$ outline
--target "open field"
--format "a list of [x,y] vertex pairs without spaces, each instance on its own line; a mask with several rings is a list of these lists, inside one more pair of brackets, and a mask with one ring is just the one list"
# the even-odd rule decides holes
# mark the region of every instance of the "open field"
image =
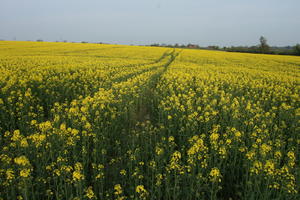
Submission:
[[28,200],[51,199],[228,199],[299,199],[300,181],[299,153],[300,143],[299,121],[300,57],[230,53],[214,51],[127,46],[121,45],[85,44],[38,42],[18,42],[0,41],[0,199],[24,199]]

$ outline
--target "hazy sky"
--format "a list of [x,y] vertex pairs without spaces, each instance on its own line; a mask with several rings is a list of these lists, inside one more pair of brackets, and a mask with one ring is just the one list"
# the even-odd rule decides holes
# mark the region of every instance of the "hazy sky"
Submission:
[[261,34],[267,38],[270,45],[293,45],[300,42],[300,0],[0,0],[0,39],[11,40],[31,40],[42,39],[48,41],[64,40],[71,41],[79,41],[100,42],[124,44],[139,44],[162,43],[172,44],[177,43],[181,44],[194,43],[202,46],[211,45],[229,46],[234,45],[256,45]]

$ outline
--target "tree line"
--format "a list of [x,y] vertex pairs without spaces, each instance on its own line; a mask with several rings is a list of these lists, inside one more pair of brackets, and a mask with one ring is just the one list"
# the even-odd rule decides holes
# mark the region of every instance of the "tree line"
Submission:
[[196,44],[179,45],[179,44],[172,45],[164,44],[159,44],[157,43],[149,45],[151,46],[171,47],[173,48],[184,48],[201,49],[216,50],[232,52],[254,53],[268,54],[289,55],[296,55],[300,56],[300,44],[296,44],[295,46],[287,46],[283,47],[269,46],[265,37],[261,36],[259,39],[259,43],[258,45],[250,46],[238,46],[224,47],[222,48],[216,45],[206,46],[208,47],[202,47]]
[[[283,47],[269,46],[265,37],[261,36],[259,39],[259,43],[258,45],[250,46],[238,46],[224,47],[220,47],[216,45],[211,45],[206,47],[202,47],[196,44],[192,44],[190,43],[186,45],[184,44],[179,44],[177,43],[173,45],[171,44],[164,44],[155,43],[147,46],[167,47],[176,48],[202,49],[213,50],[215,50],[232,52],[253,53],[269,54],[286,55],[295,55],[300,56],[300,44],[296,44],[295,46],[287,46]],[[42,42],[43,42],[42,38],[35,41]],[[108,44],[106,43],[98,42],[98,44]],[[83,41],[80,43],[88,43],[90,42]],[[67,42],[65,39],[63,42]],[[58,42],[60,41],[55,41]]]

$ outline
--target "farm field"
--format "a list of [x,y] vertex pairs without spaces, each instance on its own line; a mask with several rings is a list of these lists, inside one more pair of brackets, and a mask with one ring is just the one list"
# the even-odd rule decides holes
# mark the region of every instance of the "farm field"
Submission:
[[299,199],[300,181],[300,130],[299,126],[300,114],[300,57],[289,56],[247,54],[216,51],[117,45],[66,43],[0,41],[0,200],[16,199],[20,200],[59,199],[73,200],[86,199],[214,199]]

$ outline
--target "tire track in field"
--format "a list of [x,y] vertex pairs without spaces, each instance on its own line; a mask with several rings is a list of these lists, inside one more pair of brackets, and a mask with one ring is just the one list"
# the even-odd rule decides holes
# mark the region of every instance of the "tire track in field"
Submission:
[[[160,65],[154,66],[138,72],[129,75],[125,77],[121,81],[117,82],[111,82],[117,84],[128,81],[135,77],[141,76],[145,73],[150,72],[155,74],[147,77],[143,84],[139,86],[142,92],[136,99],[130,99],[137,102],[134,104],[132,112],[129,109],[122,114],[130,117],[120,118],[123,122],[121,126],[113,128],[120,129],[118,133],[122,132],[126,132],[128,133],[135,129],[137,122],[145,121],[150,114],[151,106],[153,104],[149,104],[148,99],[149,100],[148,96],[151,95],[149,91],[153,91],[158,81],[162,74],[166,71],[168,67],[174,60],[178,54],[175,53],[175,49],[171,52],[164,53],[160,59],[158,59],[156,63]],[[109,173],[113,171],[112,169],[118,168],[118,165],[113,163],[105,165],[106,171],[112,179],[117,178],[113,176],[115,175]],[[90,185],[93,184],[91,173],[93,171],[92,166],[93,161],[91,160],[89,164],[87,171],[91,172],[85,176]],[[118,156],[118,150],[114,149],[109,149],[107,155],[111,160]],[[90,140],[90,145],[88,151],[91,155],[95,147],[97,148],[91,138]],[[112,144],[111,146],[114,146],[115,142],[114,138],[111,134],[106,142]],[[122,97],[125,103],[129,100]],[[114,88],[113,84],[112,86],[108,88]],[[107,134],[102,132],[103,135]],[[119,92],[117,90],[113,92]]]
[[140,96],[142,97],[141,102],[138,106],[136,114],[137,115],[132,117],[138,122],[144,122],[148,120],[154,122],[155,124],[157,120],[155,115],[155,111],[157,108],[156,104],[158,103],[154,102],[157,100],[153,97],[155,97],[154,92],[158,83],[161,78],[161,77],[167,70],[169,66],[173,63],[176,58],[181,52],[176,52],[174,48],[173,50],[168,56],[170,57],[167,62],[163,65],[164,69],[162,71],[155,74],[151,77],[149,78],[149,82],[148,87],[145,88],[143,94]]
[[[166,58],[170,56],[172,56],[172,52],[170,52],[166,51],[160,58],[152,62],[138,65],[139,64],[130,66],[127,67],[141,67],[149,65],[153,65],[158,64],[157,66],[153,66],[142,70],[137,72],[132,73],[125,75],[125,76],[114,79],[113,80],[111,83],[116,83],[120,82],[125,81],[136,76],[143,74],[143,73],[151,71],[156,70],[161,67],[166,67],[164,66],[169,65],[170,59],[168,59],[166,63],[163,63],[162,61]],[[161,65],[160,62],[162,62]]]
[[[141,63],[133,64],[122,66],[122,68],[137,68],[149,65],[153,65],[157,64],[159,66],[152,66],[146,69],[139,70],[138,72],[136,71],[125,76],[110,80],[108,83],[101,84],[96,86],[95,88],[91,88],[88,92],[77,92],[81,90],[72,91],[68,91],[73,95],[66,96],[58,94],[54,97],[45,99],[45,96],[48,96],[48,93],[45,92],[44,87],[40,87],[44,81],[49,79],[54,76],[60,77],[60,79],[71,74],[78,73],[82,70],[84,71],[90,69],[87,65],[85,70],[81,68],[77,70],[75,69],[71,69],[63,72],[53,69],[49,75],[42,78],[44,79],[40,81],[34,80],[29,80],[27,83],[27,87],[33,91],[33,95],[38,102],[36,105],[37,107],[40,106],[43,108],[43,113],[41,113],[41,117],[42,117],[44,121],[48,120],[52,118],[51,110],[54,106],[54,103],[66,104],[68,105],[74,100],[78,99],[81,95],[86,96],[94,96],[95,93],[98,92],[99,88],[109,88],[115,83],[120,83],[134,77],[149,71],[152,70],[156,70],[160,67],[164,66],[165,59],[172,54],[167,50],[158,58],[150,62]],[[4,127],[5,130],[13,129],[17,129],[21,127],[19,127],[17,118],[13,117],[10,113],[6,113],[5,116],[7,118],[12,118],[12,124]],[[51,91],[57,91],[57,88],[66,88],[63,82],[58,85],[56,85],[52,88],[47,88]],[[76,81],[83,84],[85,83],[85,80],[78,77]],[[0,93],[0,96],[6,96],[5,93]],[[1,88],[2,88],[6,85],[2,83]],[[18,86],[19,89],[22,90],[22,86]],[[12,89],[8,88],[8,92]],[[108,76],[113,75],[108,73]],[[115,68],[120,67],[119,65]],[[56,63],[53,65],[57,65]],[[115,71],[112,73],[116,73]]]
[[[93,97],[95,93],[99,91],[100,88],[111,88],[114,84],[124,82],[132,78],[140,75],[147,72],[159,69],[161,67],[165,67],[165,66],[170,64],[170,60],[172,60],[174,50],[173,52],[169,52],[169,50],[165,51],[162,56],[155,60],[151,62],[143,63],[131,64],[123,66],[121,67],[130,68],[135,68],[142,67],[150,65],[154,65],[157,64],[157,66],[153,66],[142,70],[137,72],[131,73],[124,76],[113,79],[107,83],[103,83],[103,85],[99,85],[97,88],[90,90],[89,94],[87,96]],[[62,99],[57,99],[51,103],[52,102],[42,102],[42,105],[44,109],[45,119],[46,121],[50,116],[51,118],[51,114],[50,112],[53,107],[53,104],[56,102],[61,103],[65,103],[69,104],[74,100],[78,99],[79,97],[80,96],[85,94],[78,93],[74,98]],[[75,73],[80,71],[80,69],[78,70],[71,70],[63,73],[59,72],[55,72],[51,73],[51,76],[61,76]],[[39,96],[45,96],[44,91],[45,90],[39,90]],[[168,59],[167,63],[163,63],[164,59],[168,57],[170,56],[170,59]],[[35,85],[35,90],[38,90],[38,85],[40,85],[36,83],[31,86]],[[113,75],[112,73],[109,73],[108,76]],[[50,77],[46,77],[46,81],[48,78]],[[88,70],[88,68],[85,69]],[[65,86],[60,86],[63,87]]]
[[[139,85],[139,89],[138,96],[134,97],[130,99],[124,99],[123,103],[125,104],[129,101],[135,101],[132,105],[129,110],[123,110],[122,116],[118,122],[119,124],[113,125],[115,130],[119,131],[114,131],[117,135],[113,136],[111,131],[110,133],[101,132],[108,138],[106,142],[110,144],[111,148],[107,150],[107,156],[109,160],[117,158],[122,154],[130,150],[126,144],[128,141],[128,136],[127,136],[119,141],[122,148],[118,150],[115,146],[115,141],[114,137],[122,137],[118,134],[131,134],[134,129],[138,131],[141,127],[137,123],[142,123],[148,120],[153,122],[153,124],[156,124],[156,121],[153,110],[156,110],[156,106],[154,96],[154,92],[157,84],[161,77],[179,54],[179,53],[174,50],[172,52],[166,53],[162,56],[161,63],[157,66],[152,67],[151,69],[140,72],[129,77],[123,82],[130,81],[130,79],[138,76],[142,76],[144,72],[145,73],[150,72],[152,75],[147,76],[141,85]],[[119,178],[110,172],[117,168],[122,168],[116,163],[109,164],[105,165],[106,172],[111,179],[116,179]],[[91,164],[89,164],[90,171],[92,171]],[[97,145],[93,144],[93,147],[97,148]],[[89,153],[93,151],[93,149],[89,149]]]

